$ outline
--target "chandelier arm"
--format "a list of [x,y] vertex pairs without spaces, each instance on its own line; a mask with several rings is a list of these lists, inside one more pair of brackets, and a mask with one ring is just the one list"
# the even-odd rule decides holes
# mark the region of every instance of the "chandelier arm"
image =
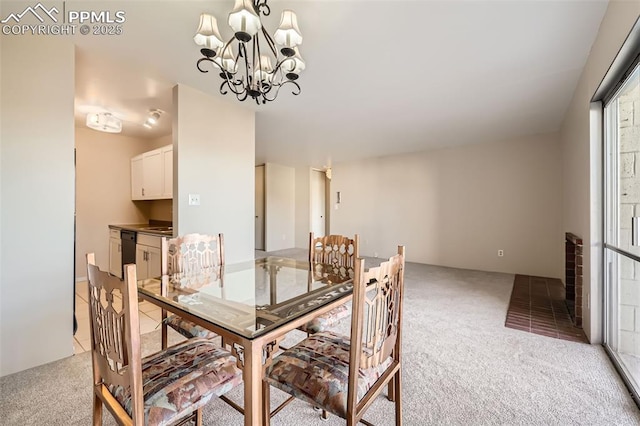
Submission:
[[277,60],[278,55],[277,50],[275,44],[275,43],[272,38],[266,30],[264,26],[262,26],[262,32],[266,40],[268,45]]
[[260,84],[259,90],[261,95],[264,97],[273,87],[275,85],[271,82],[267,82],[269,83]]
[[215,66],[215,62],[212,59],[207,57],[203,57],[197,61],[197,68],[200,72],[204,73],[208,73],[209,71],[205,69],[201,68],[200,63],[201,65],[201,62],[205,61],[213,63]]
[[[268,98],[267,96],[263,95],[266,100],[268,101],[272,101],[276,99],[281,88],[285,85],[289,83],[293,84],[296,87],[292,90],[292,94],[297,96],[301,93],[301,89],[298,83],[294,81],[290,80],[288,80],[278,85],[277,85],[273,98]],[[294,89],[297,88],[297,91]]]
[[294,61],[295,64],[295,61],[293,57],[286,57],[277,63],[274,69],[274,73],[280,69],[285,62],[290,61]]
[[240,93],[236,93],[236,97],[239,101],[243,101],[247,99],[248,95],[248,93],[245,89],[244,91]]
[[[234,81],[232,80],[227,76],[226,75],[220,87],[220,93],[224,95],[228,93],[227,91],[223,91],[225,85],[227,86],[228,90],[237,95],[242,94],[244,90],[243,85],[241,81]],[[239,90],[237,89],[238,87],[243,88],[243,90]]]
[[[263,73],[271,75],[272,80],[274,76],[272,72],[263,71],[262,56],[261,52],[260,43],[258,37],[254,37],[254,53],[257,51],[258,64],[254,72],[258,72],[261,78]],[[262,94],[264,94],[266,88],[268,92],[271,85],[271,81],[267,81],[260,79],[256,85],[257,90]]]
[[[262,70],[262,59],[260,45],[258,37],[254,37],[253,42],[253,50],[254,62],[253,60],[254,68],[254,73],[257,72],[261,72]],[[256,55],[257,57],[257,66],[255,66],[256,62],[255,61]],[[258,81],[258,84],[260,84],[260,81]],[[257,51],[257,56],[256,54]]]
[[248,55],[247,55],[245,43],[240,43],[239,46],[239,51],[241,51],[245,61],[245,89],[246,91],[250,84],[250,75],[249,70]]
[[[224,45],[220,51],[220,52],[219,56],[221,60],[221,64],[223,64],[223,58],[225,57],[226,51],[230,48],[231,44],[235,38],[235,36],[234,36],[228,40]],[[237,56],[235,60],[236,62],[234,63],[237,63],[238,58]],[[228,71],[226,70],[222,69],[224,70],[222,71]],[[234,73],[231,74],[235,74],[235,71]]]
[[226,95],[228,92],[229,91],[224,91],[224,87],[226,84],[229,88],[229,84],[228,80],[223,80],[223,81],[220,86],[219,90],[222,95]]
[[271,12],[270,6],[267,4],[267,0],[254,0],[254,7],[256,11],[259,15],[261,13],[265,16],[269,16]]

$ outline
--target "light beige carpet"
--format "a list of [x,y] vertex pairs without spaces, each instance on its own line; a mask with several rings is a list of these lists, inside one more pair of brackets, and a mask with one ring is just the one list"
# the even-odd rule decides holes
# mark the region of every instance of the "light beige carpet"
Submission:
[[[540,336],[503,327],[514,275],[463,270],[407,263],[404,327],[403,413],[407,425],[640,425],[640,413],[601,347]],[[91,378],[90,355],[86,353],[0,379],[0,425],[91,425]],[[296,401],[272,419],[272,425],[341,425],[345,422],[335,417],[323,423],[309,405]],[[204,425],[242,425],[241,415],[217,399],[205,409]],[[375,401],[366,418],[378,425],[393,425],[393,404],[381,398]],[[146,351],[159,349],[159,332],[143,336]],[[235,401],[242,401],[240,388],[230,392]],[[283,397],[275,389],[272,398],[274,406]],[[115,424],[107,412],[104,424]]]

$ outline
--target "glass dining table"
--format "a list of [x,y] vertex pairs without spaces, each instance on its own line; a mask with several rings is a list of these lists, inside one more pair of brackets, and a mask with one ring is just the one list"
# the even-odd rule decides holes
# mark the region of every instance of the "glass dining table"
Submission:
[[166,276],[138,281],[138,293],[141,298],[210,330],[221,336],[223,344],[234,354],[243,373],[244,383],[244,411],[245,425],[262,425],[264,417],[269,415],[262,407],[262,379],[264,374],[285,335],[316,317],[352,299],[353,270],[332,265],[319,264],[287,258],[271,256],[246,262],[226,265],[210,280],[182,281],[173,280]]

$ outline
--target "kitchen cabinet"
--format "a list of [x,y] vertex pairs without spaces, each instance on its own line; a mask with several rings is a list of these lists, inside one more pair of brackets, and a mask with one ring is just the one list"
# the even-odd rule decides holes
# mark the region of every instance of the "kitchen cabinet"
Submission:
[[163,168],[163,193],[162,191],[163,198],[171,199],[173,196],[173,147],[174,146],[170,145],[162,148]]
[[131,159],[131,180],[132,200],[144,200],[167,199],[172,198],[173,180],[173,147],[171,145],[141,154]]
[[119,230],[110,230],[109,247],[109,273],[122,279],[123,278],[122,273],[123,272],[122,265],[122,244]]
[[136,256],[137,278],[138,279],[156,278],[161,276],[161,237],[157,237],[138,233],[136,248]]
[[131,170],[132,200],[140,200],[144,199],[143,170],[143,159],[142,155],[140,155],[131,159]]

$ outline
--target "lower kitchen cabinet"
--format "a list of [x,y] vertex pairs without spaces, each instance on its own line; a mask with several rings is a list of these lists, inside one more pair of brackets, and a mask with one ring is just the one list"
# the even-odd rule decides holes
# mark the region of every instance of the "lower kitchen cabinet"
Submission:
[[109,273],[113,275],[122,279],[123,278],[122,274],[123,270],[122,265],[122,244],[119,230],[110,230],[109,249]]
[[157,278],[161,276],[161,237],[156,237],[142,234],[138,234],[136,250],[137,279]]

